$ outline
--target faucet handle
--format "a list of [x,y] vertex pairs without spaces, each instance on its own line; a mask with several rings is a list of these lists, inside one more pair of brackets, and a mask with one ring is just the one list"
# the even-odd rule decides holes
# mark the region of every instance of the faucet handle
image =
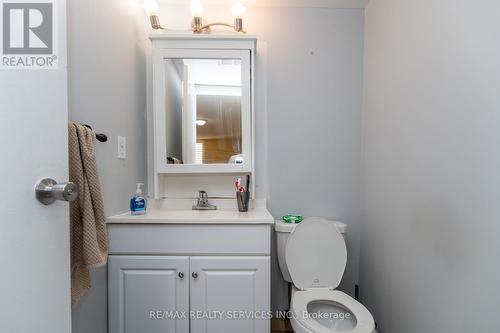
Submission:
[[209,202],[207,192],[203,190],[199,190],[199,196],[197,200],[197,204],[192,207],[193,210],[215,210],[218,208],[214,205],[211,205]]

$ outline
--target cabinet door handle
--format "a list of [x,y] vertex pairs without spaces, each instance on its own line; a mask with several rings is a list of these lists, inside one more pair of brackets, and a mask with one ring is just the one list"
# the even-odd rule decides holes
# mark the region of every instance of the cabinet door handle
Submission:
[[196,279],[197,277],[198,279],[198,273],[197,272],[193,272],[192,275],[192,277]]
[[179,272],[178,275],[179,278],[182,279],[184,278],[184,273],[183,272]]

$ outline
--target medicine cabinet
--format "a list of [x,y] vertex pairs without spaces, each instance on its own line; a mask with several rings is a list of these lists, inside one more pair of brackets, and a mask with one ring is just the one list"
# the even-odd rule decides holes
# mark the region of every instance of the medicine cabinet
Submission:
[[236,174],[253,173],[253,71],[256,37],[239,35],[235,36],[156,34],[149,37],[152,41],[151,80],[152,87],[150,133],[149,137],[153,147],[151,161],[156,176],[164,174]]

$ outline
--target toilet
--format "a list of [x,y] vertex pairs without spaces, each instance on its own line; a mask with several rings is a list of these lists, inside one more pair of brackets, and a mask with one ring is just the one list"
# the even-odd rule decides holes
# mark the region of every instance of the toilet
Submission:
[[337,332],[350,333],[375,333],[374,319],[368,310],[360,303],[348,295],[335,289],[339,286],[345,269],[347,258],[347,252],[344,237],[346,225],[342,223],[321,218],[309,218],[298,224],[291,224],[276,220],[275,227],[277,238],[277,248],[279,265],[285,280],[293,284],[290,303],[291,323],[295,333],[333,333]]

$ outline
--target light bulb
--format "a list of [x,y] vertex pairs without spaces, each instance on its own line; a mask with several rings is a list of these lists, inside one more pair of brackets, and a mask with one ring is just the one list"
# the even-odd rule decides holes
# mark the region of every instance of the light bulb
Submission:
[[232,7],[232,13],[234,18],[242,18],[245,12],[245,7],[241,1],[238,1],[234,3]]
[[144,7],[145,11],[148,16],[158,16],[159,12],[159,6],[156,0],[145,0],[144,3]]
[[192,0],[190,6],[190,10],[193,18],[194,17],[202,17],[203,15],[203,5],[201,1],[202,0]]

